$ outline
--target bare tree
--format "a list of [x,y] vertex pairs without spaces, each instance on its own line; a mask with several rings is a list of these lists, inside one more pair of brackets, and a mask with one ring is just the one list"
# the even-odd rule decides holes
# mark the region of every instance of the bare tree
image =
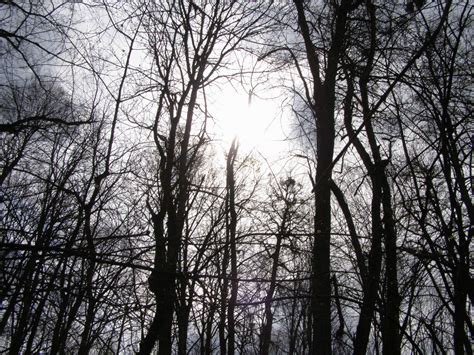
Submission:
[[306,9],[302,1],[295,1],[299,27],[304,42],[306,54],[311,75],[312,91],[306,86],[306,100],[311,109],[315,121],[317,146],[316,155],[317,166],[313,186],[315,197],[315,217],[314,228],[315,238],[313,247],[312,282],[312,297],[311,310],[313,317],[312,352],[317,350],[322,354],[331,354],[331,300],[330,267],[331,211],[330,184],[332,175],[335,138],[335,108],[336,103],[335,90],[339,63],[345,47],[346,34],[349,14],[359,6],[361,2],[343,1],[330,10],[333,16],[330,22],[335,27],[328,27],[332,35],[323,51],[318,50],[318,46],[314,44],[314,30],[309,26],[312,20],[308,20],[308,16],[321,16]]
[[258,33],[262,14],[254,9],[252,5],[234,2],[216,3],[206,1],[198,5],[193,2],[178,1],[159,4],[146,3],[142,4],[146,9],[146,26],[150,51],[154,59],[154,73],[159,90],[155,120],[151,127],[156,148],[159,155],[159,166],[157,174],[157,182],[160,190],[158,199],[149,202],[149,211],[152,217],[155,240],[155,250],[154,269],[149,279],[149,286],[156,299],[156,312],[146,336],[141,343],[140,353],[150,353],[157,341],[159,354],[170,354],[172,350],[172,324],[175,311],[176,294],[175,292],[177,265],[183,241],[183,230],[188,210],[189,191],[191,180],[190,173],[196,162],[196,156],[205,142],[207,112],[199,113],[200,99],[204,96],[203,89],[219,77],[230,55],[237,50],[243,41]]

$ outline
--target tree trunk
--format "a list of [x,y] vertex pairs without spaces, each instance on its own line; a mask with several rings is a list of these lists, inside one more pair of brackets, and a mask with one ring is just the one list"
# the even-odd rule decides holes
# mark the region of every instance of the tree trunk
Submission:
[[330,189],[333,165],[332,165],[335,137],[335,87],[338,65],[344,46],[347,16],[352,5],[350,0],[343,0],[335,10],[335,26],[331,43],[327,56],[327,66],[322,80],[319,56],[312,42],[310,30],[306,18],[302,0],[294,0],[298,16],[298,23],[304,42],[313,81],[314,90],[311,104],[313,111],[316,129],[317,150],[316,157],[317,164],[314,188],[315,204],[314,239],[312,254],[312,286],[311,310],[313,319],[312,348],[313,353],[324,354],[331,354],[332,350],[331,337],[331,296],[330,271],[331,208]]
[[272,257],[273,261],[271,273],[270,284],[266,294],[264,310],[264,322],[262,328],[261,334],[260,355],[269,355],[270,353],[271,335],[273,322],[272,301],[276,288],[276,281],[282,241],[283,238],[286,234],[286,220],[288,212],[289,211],[285,210],[282,222],[276,237],[277,240],[274,252]]
[[227,158],[227,199],[228,203],[227,232],[229,235],[230,263],[231,268],[230,272],[231,282],[230,296],[227,313],[228,319],[228,344],[227,351],[228,355],[234,355],[235,351],[235,308],[237,297],[238,286],[237,273],[237,252],[236,237],[237,215],[235,207],[235,184],[234,167],[238,146],[236,140],[234,140],[229,151]]

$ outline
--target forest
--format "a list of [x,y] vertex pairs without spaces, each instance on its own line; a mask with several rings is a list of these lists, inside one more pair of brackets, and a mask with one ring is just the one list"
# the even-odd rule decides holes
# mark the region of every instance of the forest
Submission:
[[473,354],[474,346],[473,187],[474,3],[464,0],[0,0],[0,353],[5,354],[201,354],[293,354]]

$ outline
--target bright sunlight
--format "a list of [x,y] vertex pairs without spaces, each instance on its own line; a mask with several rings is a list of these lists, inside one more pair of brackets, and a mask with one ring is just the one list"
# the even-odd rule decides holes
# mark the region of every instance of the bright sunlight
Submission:
[[262,99],[254,95],[250,95],[243,91],[238,91],[229,85],[224,88],[220,93],[215,96],[215,111],[216,124],[215,128],[217,136],[221,139],[225,150],[228,147],[233,139],[237,138],[241,148],[247,151],[256,150],[262,153],[269,153],[274,156],[282,148],[284,137],[281,131],[280,105],[277,99]]

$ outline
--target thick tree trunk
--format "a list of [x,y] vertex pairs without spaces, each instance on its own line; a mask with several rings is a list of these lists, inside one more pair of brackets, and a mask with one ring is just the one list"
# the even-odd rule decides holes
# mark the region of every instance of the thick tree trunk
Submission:
[[[315,231],[315,238],[312,253],[313,257],[312,262],[312,300],[311,305],[313,316],[313,349],[315,353],[326,354],[331,354],[331,298],[330,275],[330,252],[331,218],[330,187],[327,175],[331,169],[333,141],[329,143],[327,138],[325,147],[322,142],[318,154],[318,165],[316,175],[315,207],[316,209],[316,214],[314,227]],[[320,124],[320,132],[325,131],[326,135],[318,134],[318,138],[333,137],[326,131],[330,128],[322,129]]]
[[330,190],[333,165],[333,156],[335,137],[335,124],[334,120],[335,100],[335,88],[338,65],[344,45],[347,17],[353,2],[344,0],[335,8],[335,25],[331,44],[327,53],[327,66],[322,77],[319,56],[312,42],[311,34],[306,17],[302,0],[294,0],[298,17],[298,22],[305,45],[306,53],[312,75],[314,90],[310,104],[312,105],[316,128],[317,151],[316,155],[317,164],[314,190],[315,198],[314,240],[312,254],[312,289],[311,310],[313,319],[312,352],[320,354],[331,354],[332,350],[331,337],[331,296],[330,273],[331,207]]
[[396,245],[397,237],[393,215],[391,195],[387,177],[384,172],[382,176],[383,192],[383,200],[384,222],[385,251],[386,257],[385,261],[386,267],[386,278],[387,284],[385,302],[385,309],[382,328],[383,350],[384,354],[391,354],[396,355],[401,353],[400,322],[399,324],[400,312],[400,301],[398,281],[397,254],[397,247]]
[[174,289],[175,285],[175,280],[174,273],[169,269],[170,274],[171,272],[174,274],[168,276],[166,281],[162,284],[165,290],[164,295],[162,302],[162,307],[161,311],[163,324],[160,328],[158,334],[158,340],[159,344],[158,351],[158,355],[171,355],[172,351],[172,331],[173,317],[176,299],[176,294]]
[[466,311],[467,289],[466,279],[463,275],[466,271],[462,269],[463,265],[459,265],[454,272],[453,278],[454,280],[454,351],[456,355],[463,354],[471,354],[473,353],[470,341],[465,329],[465,322],[471,321]]

